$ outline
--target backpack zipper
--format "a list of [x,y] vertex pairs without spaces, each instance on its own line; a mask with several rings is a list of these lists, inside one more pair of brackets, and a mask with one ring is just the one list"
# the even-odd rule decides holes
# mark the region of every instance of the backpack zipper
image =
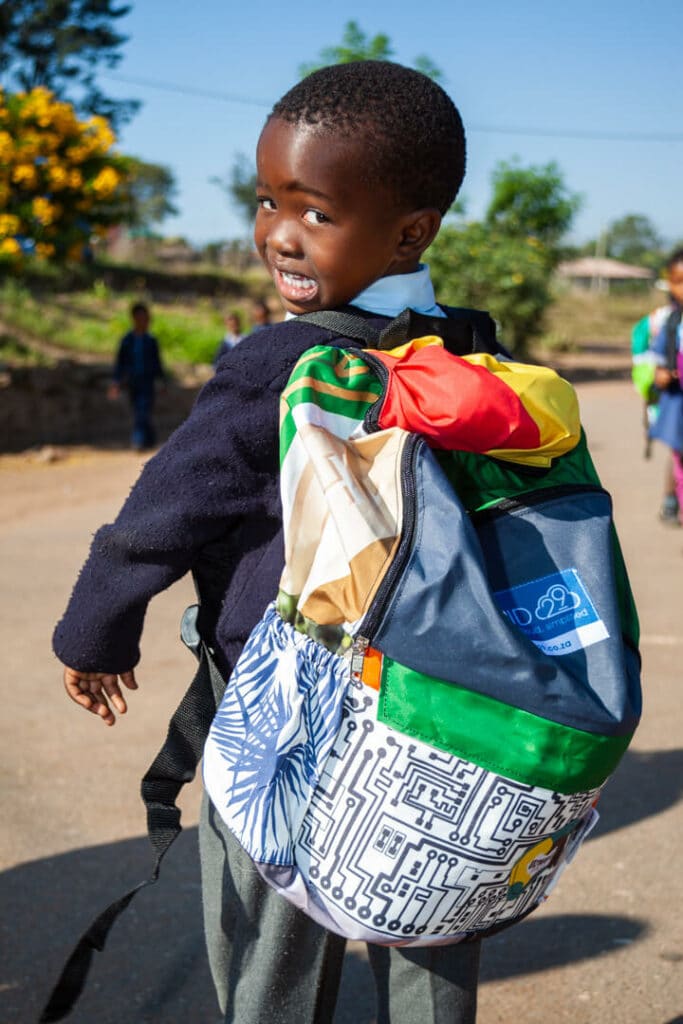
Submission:
[[[377,591],[371,607],[362,624],[362,632],[357,634],[352,645],[351,672],[353,677],[359,679],[362,675],[364,658],[383,617],[396,580],[403,571],[410,555],[417,519],[415,503],[416,488],[415,479],[415,468],[420,447],[426,443],[419,435],[410,434],[406,442],[401,461],[401,481],[404,513],[402,534],[398,552]],[[570,484],[556,486],[526,493],[523,500],[519,497],[502,499],[496,506],[469,514],[471,519],[478,523],[529,508],[544,502],[569,495],[586,494],[603,494],[609,498],[608,492],[598,485],[575,485]]]
[[366,350],[357,353],[373,371],[378,378],[382,386],[382,393],[378,398],[370,407],[366,413],[363,423],[364,429],[369,433],[377,432],[381,429],[379,423],[380,414],[385,400],[389,379],[389,372],[384,363],[370,352]]
[[356,635],[352,650],[352,673],[354,670],[354,659],[362,667],[362,661],[383,616],[396,580],[403,571],[410,555],[417,519],[416,502],[415,469],[420,448],[426,444],[418,434],[408,434],[402,454],[400,471],[403,512],[402,532],[397,552],[379,587],[371,604],[371,608],[363,620],[362,627],[363,632]]
[[608,492],[600,486],[591,484],[564,484],[541,489],[525,492],[518,496],[502,499],[496,504],[487,508],[473,511],[469,513],[471,520],[478,524],[495,519],[505,514],[510,514],[536,506],[557,498],[589,493],[603,494],[611,500]]

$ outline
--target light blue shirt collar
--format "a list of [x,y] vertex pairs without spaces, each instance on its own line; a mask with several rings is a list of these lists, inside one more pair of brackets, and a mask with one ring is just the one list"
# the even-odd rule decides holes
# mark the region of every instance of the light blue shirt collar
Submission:
[[379,279],[371,284],[352,300],[351,304],[369,312],[393,318],[402,312],[406,307],[426,315],[445,317],[444,313],[437,305],[428,265],[420,264],[418,270],[411,273],[387,276]]
[[[391,275],[378,279],[351,300],[351,304],[369,312],[392,318],[399,315],[405,308],[410,308],[422,314],[442,317],[446,315],[437,305],[428,265],[420,264],[417,270],[411,273],[396,275]],[[284,319],[292,319],[295,315],[287,311]]]

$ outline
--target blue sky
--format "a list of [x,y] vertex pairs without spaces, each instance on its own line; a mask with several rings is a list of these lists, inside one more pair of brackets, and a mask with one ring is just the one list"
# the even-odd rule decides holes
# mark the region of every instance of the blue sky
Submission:
[[[299,64],[316,58],[322,48],[340,42],[346,21],[354,18],[369,37],[383,31],[390,37],[396,60],[410,64],[418,54],[427,54],[445,74],[444,86],[459,107],[468,133],[468,171],[462,191],[470,218],[481,216],[490,195],[490,175],[497,160],[518,157],[526,165],[557,161],[570,188],[585,197],[572,237],[579,242],[596,235],[612,220],[629,213],[647,214],[667,240],[683,239],[682,174],[683,126],[681,122],[683,9],[682,0],[662,0],[652,5],[636,0],[576,0],[563,4],[539,0],[461,2],[457,0],[423,0],[399,6],[394,0],[329,5],[305,0],[237,4],[228,0],[138,0],[117,27],[129,37],[119,66],[100,79],[109,95],[142,99],[142,110],[120,135],[121,150],[172,167],[179,186],[179,216],[164,222],[164,233],[179,234],[199,243],[249,234],[244,223],[209,177],[227,172],[239,152],[251,156],[270,105],[296,81]],[[232,100],[196,95],[197,91],[226,95]],[[141,82],[165,83],[174,89],[156,88]],[[638,137],[630,142],[614,136]]]

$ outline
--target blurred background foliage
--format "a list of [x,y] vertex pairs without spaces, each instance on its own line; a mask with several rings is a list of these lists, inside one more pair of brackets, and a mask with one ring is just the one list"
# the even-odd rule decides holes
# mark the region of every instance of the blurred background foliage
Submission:
[[[255,257],[250,238],[217,239],[200,247],[162,234],[163,221],[177,211],[177,189],[172,169],[116,149],[116,129],[136,114],[138,101],[108,98],[97,84],[97,69],[116,67],[125,39],[116,24],[130,7],[107,0],[3,0],[0,6],[0,164],[0,330],[3,359],[50,359],[48,348],[81,353],[111,353],[128,322],[128,309],[134,298],[152,302],[154,329],[170,362],[209,362],[223,331],[223,316],[233,308],[242,311],[248,328],[250,302],[269,297],[277,317],[278,304],[271,283]],[[645,215],[630,212],[607,226],[600,236],[576,247],[566,242],[582,198],[572,191],[556,163],[530,167],[515,160],[500,163],[492,173],[490,202],[480,220],[468,219],[465,201],[457,203],[427,254],[438,296],[446,303],[488,309],[497,320],[503,342],[522,357],[536,344],[570,348],[596,330],[618,330],[626,340],[632,322],[664,299],[645,282],[632,303],[627,295],[568,294],[556,273],[560,261],[583,255],[611,257],[658,272],[669,248]],[[302,76],[323,65],[363,59],[392,59],[394,50],[387,34],[367,35],[356,21],[347,22],[341,40],[298,69]],[[241,154],[227,171],[211,179],[242,215],[249,232],[255,209],[253,160]],[[428,56],[418,55],[413,65],[438,80],[444,77]]]

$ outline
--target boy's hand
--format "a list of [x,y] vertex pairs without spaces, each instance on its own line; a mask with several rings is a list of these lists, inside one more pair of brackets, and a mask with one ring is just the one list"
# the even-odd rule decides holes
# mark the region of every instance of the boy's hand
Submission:
[[116,719],[112,707],[120,714],[126,714],[127,706],[119,685],[119,679],[127,689],[133,690],[138,688],[133,671],[124,672],[119,675],[102,673],[84,673],[65,666],[63,677],[66,692],[73,701],[92,713],[100,717],[107,726],[114,726]]
[[111,383],[107,390],[107,396],[109,400],[117,400],[121,394],[121,390],[120,386],[116,383]]

